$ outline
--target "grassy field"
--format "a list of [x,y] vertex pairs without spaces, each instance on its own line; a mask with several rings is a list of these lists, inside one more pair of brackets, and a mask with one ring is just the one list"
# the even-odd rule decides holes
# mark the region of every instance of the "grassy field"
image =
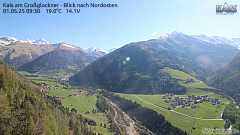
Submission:
[[[181,80],[177,82],[181,85],[185,86],[188,88],[187,92],[183,95],[176,95],[182,97],[186,95],[191,95],[200,96],[208,94],[210,98],[215,98],[219,99],[222,103],[221,105],[212,105],[211,103],[205,102],[199,104],[195,104],[200,107],[198,108],[190,108],[188,107],[175,109],[176,112],[179,112],[187,115],[205,119],[221,119],[221,114],[224,109],[226,106],[230,101],[212,92],[216,89],[215,88],[207,86],[206,84],[181,71],[175,70],[169,68],[165,68],[162,70],[172,75],[170,76],[177,79],[181,79]],[[133,95],[121,94],[120,93],[121,96],[127,98],[125,99],[130,99],[137,102],[143,106],[152,109],[165,116],[166,120],[170,121],[173,125],[183,130],[188,132],[190,134],[197,135],[202,134],[202,130],[205,129],[215,129],[213,128],[219,129],[223,129],[224,127],[224,121],[220,120],[202,120],[189,117],[178,114],[171,111],[154,106],[144,102],[139,99]],[[135,95],[137,96],[143,100],[159,106],[166,107],[171,107],[171,105],[167,103],[164,103],[165,99],[162,99],[162,95]],[[194,81],[195,82],[187,83],[185,81],[186,79],[193,79]],[[208,90],[209,91],[204,91],[204,90]]]
[[217,129],[224,129],[224,121],[218,121],[202,120],[196,120],[193,125],[194,128],[195,126],[195,129],[190,129],[193,130],[189,133],[196,135],[202,134],[202,130],[205,129],[214,129],[214,127]]
[[105,128],[97,126],[91,126],[91,129],[95,129],[93,130],[99,133],[101,133],[105,135],[113,135],[110,131],[109,133],[107,128]]
[[[91,127],[92,129],[96,129],[96,131],[107,135],[112,135],[112,133],[108,132],[109,125],[108,123],[108,119],[101,113],[94,113],[96,114],[91,113],[93,109],[97,109],[96,106],[97,97],[94,95],[87,95],[84,93],[79,94],[78,96],[74,96],[68,97],[68,95],[74,94],[80,92],[75,91],[61,90],[56,89],[52,90],[45,90],[49,92],[48,95],[53,96],[59,96],[65,99],[62,100],[62,102],[63,106],[68,107],[70,108],[68,109],[75,108],[76,108],[79,114],[83,115],[84,117],[89,118],[95,121],[96,121],[98,126]],[[107,126],[107,128],[99,127],[100,123],[106,124]],[[86,111],[91,112],[88,114],[86,114]]]
[[[196,105],[201,107],[199,108],[179,108],[175,110],[175,111],[192,116],[199,118],[210,119],[220,119],[222,111],[229,102],[226,98],[223,98],[219,95],[212,93],[214,92],[201,90],[202,89],[215,89],[208,86],[200,81],[189,75],[181,71],[175,70],[168,68],[164,68],[162,71],[169,73],[172,77],[178,79],[183,79],[180,81],[178,81],[179,84],[188,87],[188,91],[183,95],[176,95],[179,96],[192,95],[199,96],[208,94],[212,98],[216,98],[221,99],[219,100],[225,104],[218,107],[209,103],[201,103]],[[63,97],[62,104],[67,107],[72,108],[76,108],[79,114],[83,115],[84,117],[92,119],[97,122],[97,125],[100,125],[100,123],[104,123],[107,125],[107,129],[99,126],[91,127],[93,129],[98,132],[105,134],[113,134],[107,131],[109,126],[107,118],[102,113],[92,114],[91,111],[96,109],[96,103],[97,99],[95,95],[89,96],[82,92],[79,96],[74,96],[68,97],[68,95],[77,93],[79,93],[75,91],[61,90],[47,90],[51,96],[58,96]],[[184,116],[171,111],[154,106],[144,102],[139,99],[133,95],[129,94],[120,94],[121,96],[127,98],[125,99],[130,99],[137,102],[143,106],[152,109],[165,116],[166,120],[170,121],[172,125],[173,125],[183,130],[188,132],[188,133],[197,135],[202,133],[203,128],[213,129],[215,127],[220,128],[224,128],[224,121],[218,120],[213,121],[207,120],[200,120],[189,117]],[[159,106],[167,107],[171,107],[171,104],[163,102],[166,100],[162,98],[162,95],[136,95],[143,100]],[[35,74],[40,76],[38,77],[29,77],[32,81],[39,82],[43,82],[49,85],[53,85],[54,86],[58,85],[58,87],[64,87],[61,84],[50,81],[46,81],[36,80],[37,79],[44,79],[47,75],[49,78],[49,75],[39,74]],[[66,76],[66,74],[64,73],[55,74],[50,74],[50,76]],[[187,79],[192,79],[195,81],[187,84],[186,82]],[[20,72],[24,75],[29,74],[28,72]],[[86,110],[90,112],[90,114],[86,114]]]
[[[190,87],[189,87],[186,93],[184,94],[187,95],[191,95],[200,96],[208,94],[215,94],[213,92],[207,91],[202,90]],[[179,94],[179,96],[180,96],[180,95]]]
[[[221,119],[221,114],[224,109],[229,102],[226,98],[223,98],[219,95],[213,93],[213,92],[209,91],[205,91],[202,89],[212,89],[210,90],[216,89],[208,86],[204,83],[183,72],[175,70],[168,68],[164,68],[164,71],[169,73],[173,78],[186,80],[187,79],[192,79],[195,81],[187,84],[183,81],[178,81],[179,84],[188,87],[188,91],[183,95],[176,95],[182,97],[186,95],[191,95],[200,96],[208,94],[210,98],[217,98],[223,103],[220,107],[220,105],[213,105],[210,103],[204,102],[196,105],[201,107],[197,108],[187,108],[189,107],[183,108],[181,107],[175,110],[176,111],[187,115],[205,119]],[[136,95],[137,97],[133,95],[129,94],[120,94],[121,96],[127,98],[125,99],[130,99],[137,102],[143,106],[152,109],[165,116],[166,120],[170,121],[173,125],[191,134],[197,135],[202,133],[202,129],[206,128],[210,129],[217,128],[224,128],[224,121],[220,120],[201,120],[181,115],[168,110],[157,107],[144,102],[137,98],[138,97],[145,101],[149,102],[156,105],[164,107],[170,107],[172,106],[168,103],[164,103],[165,99],[162,99],[162,95]]]
[[73,108],[72,107],[78,108],[77,109],[79,113],[85,113],[87,111],[91,112],[94,108],[94,110],[98,109],[96,107],[96,103],[97,99],[96,96],[87,96],[83,93],[79,96],[72,96],[64,99],[63,104],[65,106]]
[[208,119],[221,119],[221,114],[224,109],[226,106],[226,104],[222,105],[212,105],[211,103],[203,102],[204,103],[196,104],[195,105],[200,107],[194,108],[187,107],[183,108],[181,107],[175,110],[175,111],[192,116],[199,118]]
[[[180,115],[175,113],[158,107],[151,105],[148,104],[140,100],[133,95],[123,94],[119,94],[123,97],[127,99],[131,99],[131,100],[135,101],[140,104],[144,107],[146,107],[152,109],[165,116],[166,120],[170,121],[172,124],[173,125],[180,128],[185,131],[190,132],[194,121],[194,119]],[[182,121],[180,124],[179,121]],[[138,94],[137,96],[139,96]]]
[[[101,113],[97,113],[93,114],[92,111],[93,109],[96,110],[96,103],[97,99],[95,95],[89,96],[88,96],[84,93],[82,93],[77,96],[72,96],[68,97],[68,95],[74,94],[80,92],[74,91],[65,90],[53,89],[44,90],[48,92],[49,92],[48,95],[53,96],[60,96],[62,99],[63,97],[62,102],[63,106],[71,108],[76,108],[79,114],[83,115],[85,117],[93,120],[97,122],[97,126],[92,126],[91,128],[98,132],[103,134],[106,135],[112,135],[112,133],[110,132],[108,132],[109,125],[108,123],[108,119]],[[53,85],[51,86],[62,88],[67,86],[54,82],[57,80],[52,79],[48,79],[48,77],[58,77],[56,78],[62,77],[66,77],[69,75],[68,73],[59,71],[59,73],[54,72],[54,73],[43,74],[39,73],[31,73],[24,71],[20,71],[20,74],[25,75],[38,75],[38,77],[25,77],[32,81],[36,83],[40,82],[45,83],[48,85]],[[104,128],[99,126],[101,123],[106,124],[107,128]],[[69,66],[70,69],[72,69],[75,67]],[[87,114],[86,113],[87,111],[91,113]]]
[[55,89],[52,89],[48,90],[44,90],[50,93],[47,94],[50,96],[60,96],[65,98],[66,97],[71,94],[74,94],[79,92],[73,91],[63,90]]
[[[172,69],[167,67],[166,67],[161,71],[167,72],[172,78],[181,79],[184,81],[178,81],[179,84],[187,87],[196,88],[202,88],[211,89],[215,89],[215,88],[207,86],[205,83],[203,83],[199,80],[181,71]],[[192,79],[195,81],[190,83],[185,83],[185,79],[186,80],[188,79]]]
[[[207,128],[211,129],[215,127],[223,128],[224,124],[223,121],[219,120],[215,121],[201,120],[199,120],[181,115],[168,110],[157,107],[144,102],[139,99],[133,95],[129,94],[118,94],[127,99],[129,99],[135,101],[145,107],[152,109],[165,116],[166,120],[170,121],[172,124],[173,125],[189,133],[197,135],[202,133],[202,128]],[[142,99],[147,99],[149,103],[150,101],[152,104],[155,100],[156,103],[156,99],[160,97],[161,97],[161,95],[155,96],[157,95],[136,95]],[[162,104],[158,102],[158,106]],[[192,131],[193,129],[191,128],[195,127],[194,131]],[[220,114],[215,114],[218,115],[222,115]],[[151,102],[152,100],[153,102]],[[149,99],[151,100],[148,100]],[[215,126],[216,125],[218,126]]]
[[168,108],[168,107],[172,107],[171,104],[165,102],[166,99],[164,99],[163,100],[162,95],[136,95],[139,97],[144,100],[154,104],[160,106]]
[[77,96],[72,96],[68,97],[68,95],[77,93],[79,93],[75,91],[61,90],[55,89],[53,90],[45,90],[49,92],[49,94],[47,95],[54,96],[59,96],[65,98],[62,100],[62,104],[67,107],[72,108],[77,108],[77,111],[80,113],[85,113],[87,111],[91,112],[93,109],[97,109],[96,107],[96,103],[97,99],[95,95],[89,96],[88,96],[84,93],[82,93]]
[[167,67],[165,67],[162,71],[169,73],[171,76],[172,77],[178,79],[183,79],[184,80],[189,79],[193,79],[195,81],[200,81],[191,76],[181,71],[171,69]]
[[37,80],[31,80],[32,82],[39,83],[37,82],[46,83],[48,85],[53,85],[51,86],[62,88],[67,87],[59,83],[49,81]]
[[24,71],[20,71],[18,72],[24,76],[27,75],[36,75],[39,77],[25,77],[28,79],[33,82],[37,83],[42,82],[40,83],[44,83],[48,85],[52,85],[52,86],[61,88],[65,88],[67,87],[63,85],[59,83],[58,84],[56,79],[47,79],[50,77],[59,77],[57,78],[63,77],[67,77],[68,75],[68,74],[64,72],[62,73],[42,74],[38,73],[40,74],[36,73],[31,73]]
[[[46,73],[30,73],[26,71],[18,71],[20,74],[25,75],[39,75],[39,77],[45,77],[43,78],[50,77],[57,77],[61,76],[64,77],[68,75],[66,74],[74,74],[72,73],[68,73],[63,70],[58,70],[54,71],[50,71]],[[69,69],[70,69],[74,67],[70,66]]]

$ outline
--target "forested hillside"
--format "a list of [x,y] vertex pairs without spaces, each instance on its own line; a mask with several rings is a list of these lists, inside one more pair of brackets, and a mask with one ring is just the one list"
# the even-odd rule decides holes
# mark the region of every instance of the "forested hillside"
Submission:
[[166,67],[170,67],[173,69],[184,71],[190,74],[201,74],[202,71],[200,67],[196,66],[191,67],[186,65],[191,65],[189,62],[178,58],[171,53],[164,51],[155,49],[142,44],[129,44],[109,54],[98,59],[89,65],[74,76],[70,78],[70,85],[77,85],[90,86],[99,88],[103,88],[108,90],[116,92],[131,93],[153,93],[151,94],[170,92],[170,91],[177,94],[184,94],[186,91],[185,87],[180,85],[167,73],[160,71]]
[[96,123],[90,119],[86,119],[80,115],[77,115],[75,111],[64,107],[61,105],[61,101],[51,97],[47,96],[39,90],[37,86],[36,87],[25,79],[9,66],[1,60],[0,65],[0,134],[56,134],[54,135],[62,134],[94,134],[94,132],[88,129],[88,125],[93,125]]
[[210,75],[208,79],[208,84],[215,87],[220,89],[225,93],[229,95],[235,99],[239,104],[240,102],[240,52],[238,55],[234,57],[232,61],[231,61],[227,64],[218,70],[217,70]]
[[160,38],[128,44],[98,59],[89,65],[74,76],[70,78],[70,85],[78,85],[87,86],[106,89],[114,92],[129,93],[158,94],[170,92],[177,94],[183,94],[186,92],[186,88],[179,85],[176,80],[163,70],[166,67],[186,73],[202,81],[205,81],[207,75],[224,64],[230,61],[239,51],[238,49],[226,44],[211,43],[191,37],[182,33],[174,32],[173,33],[158,37]]
[[237,109],[235,104],[231,102],[224,110],[222,117],[225,121],[226,120],[225,126],[223,127],[227,128],[231,127],[229,126],[232,125],[232,128],[235,129],[240,130],[240,111],[238,108]]

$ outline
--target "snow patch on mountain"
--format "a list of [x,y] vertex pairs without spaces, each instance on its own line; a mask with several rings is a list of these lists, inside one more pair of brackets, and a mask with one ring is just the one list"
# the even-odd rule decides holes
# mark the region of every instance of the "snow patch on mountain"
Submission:
[[62,45],[67,47],[74,48],[76,48],[74,46],[64,43]]
[[231,45],[239,49],[240,49],[240,38],[235,38],[229,39],[224,37],[214,36],[209,36],[201,34],[202,35],[187,35],[180,32],[178,32],[174,31],[174,32],[164,35],[162,35],[156,39],[162,40],[166,42],[170,39],[176,41],[176,42],[180,42],[181,40],[190,36],[191,37],[196,38],[203,41],[216,44],[226,44]]
[[237,39],[236,41],[236,37],[234,41],[234,39],[229,39],[224,37],[214,36],[212,37],[214,38],[223,42],[223,43],[231,45],[239,49],[240,49],[240,43]]
[[212,37],[206,35],[200,34],[202,35],[190,35],[190,36],[204,41],[207,42],[218,44],[222,44],[223,42]]

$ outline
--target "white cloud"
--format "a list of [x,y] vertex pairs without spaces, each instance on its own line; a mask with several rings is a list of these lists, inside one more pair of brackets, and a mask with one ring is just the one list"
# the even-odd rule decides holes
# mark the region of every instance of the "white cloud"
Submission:
[[155,36],[157,33],[155,30],[152,34],[152,36]]

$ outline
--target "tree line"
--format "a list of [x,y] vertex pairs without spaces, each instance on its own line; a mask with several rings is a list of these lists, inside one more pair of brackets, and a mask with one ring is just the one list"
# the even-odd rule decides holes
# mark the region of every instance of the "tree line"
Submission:
[[115,132],[113,133],[118,134],[123,135],[123,134],[119,126],[115,123],[114,119],[115,115],[116,115],[114,110],[113,109],[109,104],[105,98],[100,95],[99,96],[98,94],[97,99],[96,105],[100,112],[105,113],[107,115],[110,125],[111,132]]

